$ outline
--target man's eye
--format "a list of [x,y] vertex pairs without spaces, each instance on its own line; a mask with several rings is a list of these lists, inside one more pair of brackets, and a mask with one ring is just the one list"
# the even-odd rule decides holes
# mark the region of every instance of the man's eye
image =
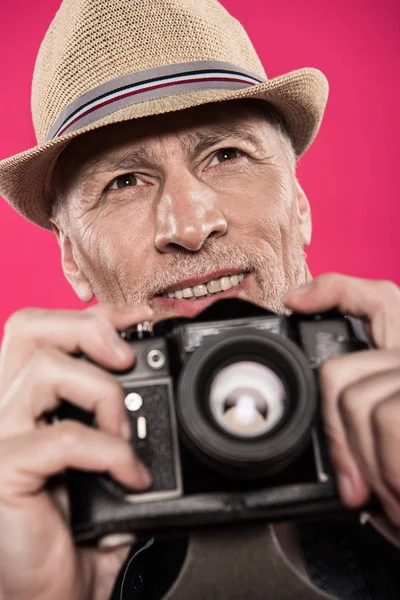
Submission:
[[114,179],[109,185],[107,189],[109,190],[114,189],[122,189],[128,187],[136,186],[138,182],[137,176],[133,173],[129,173],[120,176]]
[[243,153],[235,148],[224,148],[215,153],[213,160],[211,163],[211,166],[215,159],[218,163],[226,162],[237,158],[243,156]]

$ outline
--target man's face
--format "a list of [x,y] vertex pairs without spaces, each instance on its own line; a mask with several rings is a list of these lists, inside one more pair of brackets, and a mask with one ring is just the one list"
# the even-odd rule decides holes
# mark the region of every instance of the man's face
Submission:
[[78,138],[67,147],[59,162],[56,182],[64,203],[63,218],[56,227],[62,249],[64,272],[80,297],[87,302],[94,294],[101,301],[123,304],[147,303],[154,309],[156,320],[175,315],[193,316],[218,298],[239,296],[278,312],[284,311],[282,300],[287,290],[305,282],[308,272],[304,257],[304,247],[309,243],[310,224],[308,203],[295,177],[294,161],[291,157],[287,142],[277,126],[270,124],[256,105],[237,102],[198,108],[183,112],[133,121],[102,128]]

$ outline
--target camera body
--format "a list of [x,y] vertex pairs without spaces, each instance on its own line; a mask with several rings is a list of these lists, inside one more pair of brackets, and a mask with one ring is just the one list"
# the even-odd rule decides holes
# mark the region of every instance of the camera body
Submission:
[[[356,337],[352,322],[335,311],[316,315],[276,315],[244,300],[229,299],[216,302],[193,319],[183,318],[168,319],[156,324],[151,335],[140,326],[124,336],[134,349],[136,360],[134,367],[125,373],[115,373],[125,392],[125,405],[131,424],[133,449],[153,474],[153,486],[143,493],[125,488],[107,475],[69,471],[66,477],[71,507],[71,525],[76,540],[81,543],[95,543],[98,538],[111,533],[133,531],[140,536],[188,531],[194,527],[245,520],[283,520],[339,510],[340,505],[320,423],[317,371],[321,363],[332,356],[344,354],[369,347],[366,342]],[[77,418],[91,425],[92,416],[64,402],[61,418]]]

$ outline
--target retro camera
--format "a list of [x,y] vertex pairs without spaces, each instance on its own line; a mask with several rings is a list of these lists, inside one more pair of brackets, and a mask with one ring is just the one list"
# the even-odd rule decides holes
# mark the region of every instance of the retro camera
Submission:
[[[274,314],[243,300],[227,299],[215,303],[193,319],[181,318],[169,319],[156,324],[151,334],[140,326],[125,336],[136,353],[136,364],[128,372],[116,374],[124,389],[126,410],[131,422],[133,448],[152,473],[153,485],[149,490],[139,493],[124,487],[107,475],[69,471],[67,484],[70,496],[72,527],[77,542],[89,543],[109,533],[133,531],[138,535],[160,534],[191,529],[198,526],[258,519],[281,520],[337,510],[340,506],[320,424],[317,373],[320,364],[330,357],[366,348],[368,343],[357,338],[350,320],[336,312],[314,315],[294,314],[288,317]],[[77,418],[91,425],[92,416],[65,403],[62,416]]]

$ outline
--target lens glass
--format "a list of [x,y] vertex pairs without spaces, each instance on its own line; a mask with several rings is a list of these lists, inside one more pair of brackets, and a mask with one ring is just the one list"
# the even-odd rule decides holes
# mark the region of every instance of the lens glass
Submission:
[[224,367],[218,372],[211,383],[209,395],[209,406],[211,414],[220,427],[225,431],[238,438],[249,438],[261,436],[273,430],[282,421],[285,411],[285,387],[276,372],[264,364],[254,361],[239,361]]

